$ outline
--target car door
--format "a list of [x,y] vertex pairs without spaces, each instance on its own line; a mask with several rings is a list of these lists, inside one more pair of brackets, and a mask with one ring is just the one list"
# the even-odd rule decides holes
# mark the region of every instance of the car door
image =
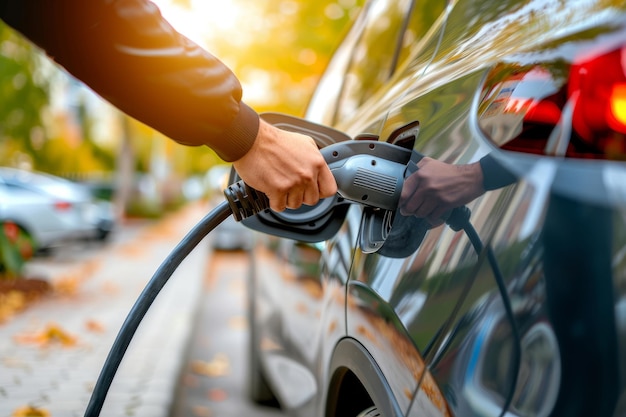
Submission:
[[[360,244],[363,234],[362,223],[356,222],[358,227],[345,235],[344,242],[352,247],[353,257],[347,289],[346,310],[347,336],[363,345],[381,370],[401,411],[406,413],[415,397],[423,399],[422,409],[428,408],[431,415],[445,415],[447,410],[443,396],[432,378],[424,372],[428,363],[423,359],[439,342],[437,338],[462,295],[462,288],[458,285],[466,275],[474,273],[473,268],[464,264],[473,257],[466,241],[456,245],[457,251],[451,255],[439,241],[458,243],[460,237],[441,228],[430,233],[420,253],[416,254],[419,244],[407,243],[414,249],[399,248],[400,240],[387,242],[379,253],[365,253],[366,249]],[[327,113],[319,115],[314,111],[326,97],[324,79],[313,101],[310,114],[338,126],[354,136],[364,133],[378,134],[390,126],[401,127],[427,115],[428,109],[438,105],[438,96],[413,104],[414,108],[423,112],[388,122],[386,111],[368,112],[372,97],[378,97],[385,88],[397,91],[397,95],[378,107],[393,106],[397,99],[405,98],[403,91],[395,84],[388,84],[396,68],[404,66],[412,59],[424,72],[438,50],[440,38],[446,23],[445,12],[446,2],[389,3],[382,1],[368,4],[375,12],[359,26],[359,35],[351,34],[355,39],[350,38],[353,59],[347,61],[344,56],[335,57],[335,63],[341,62],[345,72],[331,116]],[[361,219],[367,213],[359,207],[352,207],[348,217]],[[392,31],[397,43],[380,42],[381,37],[389,36]],[[397,18],[400,6],[404,6],[402,19]],[[434,289],[438,287],[447,294],[443,297]],[[420,78],[414,69],[411,78]],[[364,111],[368,117],[357,117]],[[454,291],[444,291],[449,285]],[[383,135],[378,140],[387,140]],[[450,276],[456,274],[452,282]]]
[[[374,358],[387,380],[401,409],[420,415],[446,415],[448,411],[445,398],[435,377],[427,371],[459,314],[465,299],[479,297],[497,288],[497,284],[484,260],[479,256],[467,237],[446,227],[431,229],[416,219],[407,219],[401,223],[395,221],[391,233],[381,250],[371,253],[363,252],[355,241],[355,255],[348,284],[347,317],[347,334],[362,343]],[[437,57],[450,46],[442,42],[449,27],[449,15],[454,8],[442,9],[442,13],[432,23],[428,32],[416,45],[410,45],[399,55],[405,58],[391,80],[344,118],[336,123],[346,132],[369,132],[385,142],[395,130],[415,122],[420,122],[413,146],[416,152],[451,163],[464,163],[478,160],[488,151],[479,141],[470,141],[472,128],[467,118],[475,90],[483,75],[479,70],[444,85],[444,74],[433,82],[432,72],[437,69]],[[473,207],[481,207],[482,218],[473,219],[479,234],[488,241],[493,234],[496,226],[505,213],[497,208],[514,197],[516,187],[512,186],[473,202]],[[418,21],[425,11],[417,4],[408,22]]]

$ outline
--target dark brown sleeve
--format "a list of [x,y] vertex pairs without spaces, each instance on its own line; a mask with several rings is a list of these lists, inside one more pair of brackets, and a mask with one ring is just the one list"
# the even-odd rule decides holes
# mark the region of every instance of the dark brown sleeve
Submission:
[[232,72],[219,60],[178,32],[162,17],[156,5],[147,0],[0,0],[0,18],[40,47],[55,61],[105,99],[129,115],[161,132],[179,143],[193,146],[206,145],[212,148],[226,161],[233,161],[241,157],[250,149],[258,131],[259,115],[241,101],[242,95],[241,85]]
[[483,174],[483,188],[487,191],[495,190],[512,184],[518,181],[517,177],[498,162],[491,154],[488,154],[479,160]]

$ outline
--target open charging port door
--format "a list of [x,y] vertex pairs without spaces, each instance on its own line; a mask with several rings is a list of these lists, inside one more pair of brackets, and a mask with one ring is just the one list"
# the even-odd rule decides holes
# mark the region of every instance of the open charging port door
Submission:
[[[287,209],[282,212],[276,212],[269,209],[241,221],[245,226],[253,230],[272,235],[310,243],[320,242],[328,239],[337,233],[343,223],[350,204],[341,204],[341,197],[335,196],[320,200],[315,206],[302,205],[299,209]],[[307,135],[313,138],[319,149],[340,142],[349,141],[353,139],[340,131],[299,118],[279,113],[264,113],[260,115],[263,120],[281,129]],[[233,168],[230,176],[229,183],[236,183],[240,178]]]

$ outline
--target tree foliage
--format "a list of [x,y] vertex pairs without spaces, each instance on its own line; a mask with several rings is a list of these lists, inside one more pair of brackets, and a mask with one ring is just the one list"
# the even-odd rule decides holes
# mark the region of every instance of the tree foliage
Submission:
[[45,136],[43,118],[44,110],[48,102],[48,84],[40,65],[41,58],[32,45],[24,40],[16,33],[0,22],[0,98],[0,157],[0,161],[13,161],[17,163],[21,158],[31,158],[38,159],[37,151]]
[[[244,99],[258,111],[279,111],[298,115],[302,114],[317,81],[352,19],[364,0],[332,0],[310,1],[286,0],[262,0],[255,2],[231,0],[246,11],[247,19],[233,26],[238,33],[218,32],[204,46],[230,66],[244,84]],[[0,21],[0,148],[0,165],[25,166],[59,175],[80,177],[95,172],[114,172],[116,161],[116,153],[121,143],[119,127],[111,126],[104,139],[96,127],[103,115],[98,111],[94,111],[83,96],[75,97],[64,113],[51,107],[53,88],[59,81],[67,83],[71,78],[59,67],[51,63],[39,50]],[[220,159],[207,147],[191,148],[176,144],[149,128],[134,121],[131,123],[132,145],[135,152],[135,168],[140,171],[150,171],[154,154],[161,152],[169,159],[171,171],[182,176],[204,172]],[[189,9],[193,14],[194,0],[170,0],[175,6]],[[215,3],[215,13],[220,14],[219,4]]]

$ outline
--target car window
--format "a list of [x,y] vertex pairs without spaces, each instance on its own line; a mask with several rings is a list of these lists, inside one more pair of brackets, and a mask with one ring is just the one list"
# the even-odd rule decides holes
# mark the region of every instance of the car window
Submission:
[[359,39],[352,51],[350,64],[345,75],[344,82],[338,103],[336,118],[341,119],[350,115],[382,85],[387,81],[394,71],[398,54],[402,40],[402,34],[412,7],[412,0],[379,0],[370,7],[366,23]]
[[334,55],[333,59],[318,86],[307,111],[307,118],[324,124],[333,125],[339,120],[351,114],[385,82],[389,79],[396,67],[399,56],[406,56],[400,53],[403,42],[403,34],[407,26],[414,0],[375,0],[367,3],[361,15]]
[[337,101],[340,94],[344,79],[344,76],[350,63],[352,51],[355,45],[358,41],[366,22],[366,18],[371,2],[367,2],[356,20],[332,57],[326,69],[314,91],[311,99],[307,107],[306,115],[306,119],[329,126],[334,124]]
[[[406,28],[403,32],[402,42],[398,50],[396,62],[395,66],[399,67],[406,62],[407,59],[412,58],[412,51],[422,51],[426,48],[416,48],[417,44],[424,40],[428,31],[433,29],[433,26],[439,17],[443,16],[447,1],[441,0],[417,0],[414,6],[409,18],[406,22]],[[424,58],[430,58],[428,55]]]

